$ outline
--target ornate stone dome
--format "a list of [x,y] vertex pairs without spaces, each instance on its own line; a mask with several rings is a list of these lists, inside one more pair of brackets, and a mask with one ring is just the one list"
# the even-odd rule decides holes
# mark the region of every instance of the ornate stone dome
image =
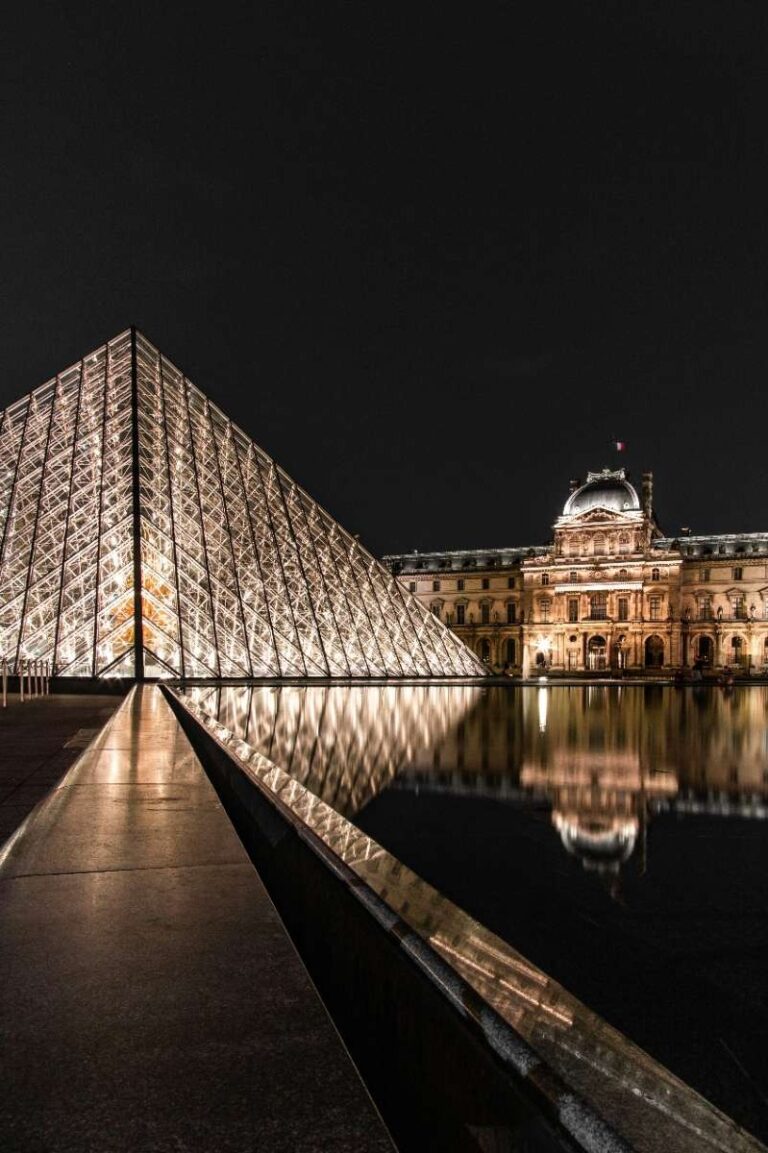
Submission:
[[614,471],[605,469],[600,472],[589,472],[586,482],[573,491],[566,502],[563,511],[564,516],[580,514],[593,508],[602,508],[614,511],[640,511],[641,505],[637,492],[628,480],[624,469]]

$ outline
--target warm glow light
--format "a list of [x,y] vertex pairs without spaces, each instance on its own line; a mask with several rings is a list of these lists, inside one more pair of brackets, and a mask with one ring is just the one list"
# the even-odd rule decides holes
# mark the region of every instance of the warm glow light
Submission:
[[[0,539],[4,539],[1,569],[0,655],[12,662],[33,651],[62,675],[134,677],[140,657],[152,675],[198,677],[478,677],[488,673],[464,644],[427,610],[142,336],[127,331],[0,414]],[[137,607],[134,584],[138,571],[142,585]],[[140,622],[144,651],[135,652]]]

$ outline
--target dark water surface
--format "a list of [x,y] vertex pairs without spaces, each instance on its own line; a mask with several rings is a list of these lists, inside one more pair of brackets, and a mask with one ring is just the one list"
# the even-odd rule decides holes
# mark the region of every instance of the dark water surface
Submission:
[[191,690],[198,702],[230,729],[286,769],[452,900],[519,950],[624,1033],[765,1141],[768,1128],[768,688],[740,686],[728,694],[716,688],[582,687],[386,686],[203,688]]

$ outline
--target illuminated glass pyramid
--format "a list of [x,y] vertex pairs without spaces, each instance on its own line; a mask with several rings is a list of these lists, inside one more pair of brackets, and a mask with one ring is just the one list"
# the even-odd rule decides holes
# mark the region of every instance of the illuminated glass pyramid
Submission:
[[0,652],[12,665],[20,656],[47,659],[59,675],[194,678],[479,676],[486,672],[469,650],[141,335],[130,329],[0,413]]

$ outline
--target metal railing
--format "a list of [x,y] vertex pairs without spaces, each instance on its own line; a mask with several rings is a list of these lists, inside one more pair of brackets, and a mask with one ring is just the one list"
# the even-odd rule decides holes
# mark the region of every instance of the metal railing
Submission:
[[[37,696],[46,696],[50,694],[50,684],[51,672],[50,661],[34,658],[19,658],[15,665],[14,675],[18,677],[19,685],[19,697],[20,703]],[[10,673],[10,667],[7,658],[3,657],[0,661],[0,669],[2,681],[2,704],[6,709],[8,701],[8,685]]]

